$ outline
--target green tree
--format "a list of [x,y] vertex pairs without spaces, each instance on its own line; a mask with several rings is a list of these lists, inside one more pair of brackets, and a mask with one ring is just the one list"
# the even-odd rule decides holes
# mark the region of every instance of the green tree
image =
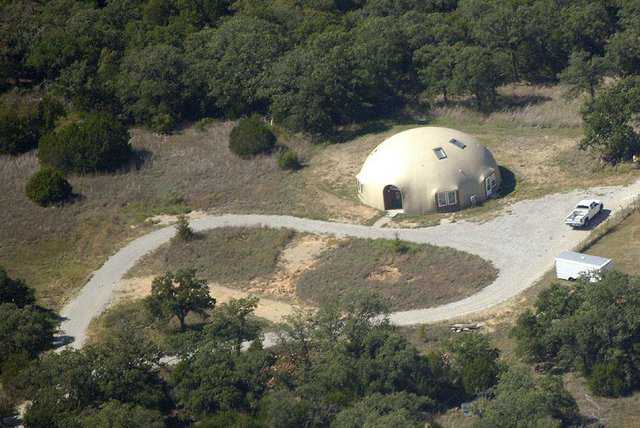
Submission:
[[195,236],[194,232],[190,226],[188,218],[186,215],[179,215],[177,219],[176,228],[176,236],[181,240],[186,242],[192,240]]
[[570,87],[567,95],[575,96],[587,91],[592,99],[595,97],[595,90],[600,84],[604,76],[605,68],[605,64],[602,57],[589,56],[585,51],[576,51],[571,54],[567,68],[560,74],[560,81]]
[[241,119],[231,132],[229,140],[229,147],[232,152],[243,158],[247,158],[270,151],[276,145],[276,137],[268,126],[262,121],[258,115],[254,115],[250,117]]
[[462,47],[445,44],[432,45],[426,44],[421,48],[414,52],[414,62],[416,66],[419,80],[426,90],[428,96],[433,97],[437,95],[442,95],[445,103],[448,103],[450,95],[456,90],[452,86],[453,75],[457,58],[457,51]]
[[7,105],[3,102],[0,106],[0,155],[4,154],[17,155],[33,149],[37,146],[38,138],[37,118],[34,112],[17,105]]
[[357,428],[391,426],[397,427],[416,428],[424,426],[426,417],[434,408],[434,404],[430,399],[403,392],[386,395],[376,393],[368,396],[351,406],[338,413],[332,425],[338,428]]
[[234,117],[266,108],[265,99],[260,95],[267,72],[273,64],[284,51],[288,44],[286,35],[277,25],[257,17],[237,15],[225,21],[217,28],[204,30],[199,34],[194,35],[189,48],[189,60],[193,73],[197,75],[200,81],[205,82],[210,96],[214,101],[217,108],[226,115]]
[[195,312],[204,316],[207,310],[213,308],[215,304],[215,300],[210,297],[208,286],[206,281],[196,277],[196,271],[192,269],[179,270],[175,273],[169,272],[162,276],[156,277],[153,281],[151,295],[148,299],[148,303],[152,311],[156,316],[169,318],[174,316],[177,317],[180,324],[180,328],[183,332],[186,327],[186,317],[191,312]]
[[20,308],[14,304],[10,303],[2,303],[0,306],[0,340],[3,345],[0,349],[0,365],[11,355],[21,352],[27,352],[32,358],[37,356],[41,352],[51,347],[54,333],[58,323],[51,314],[43,310],[37,310],[30,306]]
[[111,171],[121,167],[129,160],[132,150],[129,140],[130,135],[125,125],[110,115],[103,113],[86,113],[68,119],[54,130],[41,139],[38,154],[39,159],[43,164],[57,168],[65,172],[85,173],[103,171]]
[[27,183],[26,190],[27,197],[39,205],[46,206],[57,203],[63,202],[71,197],[73,193],[72,187],[66,179],[61,171],[51,167],[44,166],[33,175],[32,175]]
[[640,36],[640,9],[636,1],[623,1],[619,3],[620,9],[617,10],[620,20],[619,19],[620,30],[613,34],[608,41],[606,52],[607,62],[611,65],[613,70],[623,77],[640,74],[640,47],[637,41]]
[[572,422],[577,415],[578,409],[575,401],[565,389],[561,377],[544,376],[538,379],[533,378],[528,368],[516,366],[500,375],[493,399],[480,402],[479,407],[481,418],[475,426],[480,427],[504,428],[511,427],[560,427]]
[[261,324],[254,316],[254,312],[259,300],[256,296],[247,298],[233,299],[227,303],[219,306],[213,314],[210,322],[204,328],[204,337],[216,341],[223,343],[230,343],[233,349],[238,353],[242,350],[243,343],[251,342],[258,339],[261,329]]
[[195,352],[189,357],[181,360],[171,374],[169,381],[172,386],[174,395],[178,404],[193,416],[211,415],[223,411],[248,411],[256,409],[258,401],[267,389],[267,382],[270,378],[269,369],[274,362],[273,356],[260,349],[253,348],[245,352],[239,353],[229,348],[222,346],[215,340],[201,342]]
[[[140,408],[136,406],[158,409],[166,402],[162,383],[159,377],[159,351],[139,330],[126,329],[120,331],[116,331],[105,341],[91,345],[81,350],[65,350],[60,353],[50,353],[41,358],[36,365],[29,367],[21,378],[19,388],[21,397],[27,397],[32,401],[25,418],[25,423],[29,426],[42,427],[60,427],[75,426],[82,420],[83,412],[91,416],[95,409],[112,400],[116,400],[132,405],[129,409],[117,408],[120,406],[106,404],[106,413],[112,415],[128,411],[132,414],[139,413]],[[140,413],[149,415],[148,410]],[[95,417],[100,419],[104,415]]]
[[497,94],[496,90],[498,86],[506,83],[505,65],[507,58],[502,52],[493,52],[489,49],[475,46],[466,46],[458,50],[456,64],[453,71],[452,80],[451,84],[458,95],[469,94],[474,96],[478,110],[488,110],[495,106]]
[[619,81],[603,90],[583,109],[583,118],[585,125],[585,136],[581,142],[581,148],[592,149],[598,152],[603,160],[610,163],[615,163],[622,160],[628,160],[634,155],[640,153],[640,137],[634,128],[634,119],[640,111],[640,77],[631,77]]
[[541,293],[536,304],[536,311],[523,314],[512,332],[516,338],[518,351],[532,361],[553,363],[557,368],[578,370],[586,377],[593,391],[599,394],[617,395],[626,394],[638,388],[637,338],[640,333],[640,314],[635,305],[640,303],[640,295],[637,278],[610,271],[598,282],[597,287],[585,280],[581,280],[571,287],[556,285]]
[[[504,56],[497,71],[506,81],[519,81],[524,78],[531,80],[553,80],[565,65],[564,35],[561,31],[564,23],[557,3],[551,0],[474,0],[461,2],[458,11],[464,18],[470,28],[471,39],[468,43],[481,46],[492,54]],[[474,59],[462,54],[472,66]],[[484,67],[481,61],[478,67]],[[474,53],[468,50],[467,54]]]
[[294,131],[306,131],[316,135],[332,134],[335,125],[345,123],[362,111],[359,102],[357,89],[361,83],[354,74],[355,60],[351,55],[352,37],[344,30],[333,28],[310,38],[305,44],[291,50],[281,57],[271,69],[263,90],[271,102],[270,110],[275,120]]
[[175,47],[163,44],[147,46],[141,49],[131,50],[122,60],[121,71],[116,83],[116,92],[125,112],[135,121],[146,125],[159,132],[167,132],[173,129],[178,122],[183,119],[189,103],[190,91],[184,80],[186,68],[182,52]]
[[79,418],[80,426],[88,428],[163,428],[165,427],[164,419],[160,412],[156,410],[147,409],[141,406],[123,403],[113,400],[105,403],[97,409],[88,411]]
[[500,367],[498,359],[500,353],[497,349],[492,347],[487,337],[479,334],[465,334],[455,338],[448,343],[447,348],[447,353],[450,358],[450,363],[455,375],[459,380],[465,392],[469,396],[475,396],[487,390],[496,384],[500,371]]
[[12,279],[8,274],[4,268],[0,266],[0,304],[6,303],[10,303],[15,305],[19,308],[35,303],[35,297],[34,290],[28,286],[22,279]]

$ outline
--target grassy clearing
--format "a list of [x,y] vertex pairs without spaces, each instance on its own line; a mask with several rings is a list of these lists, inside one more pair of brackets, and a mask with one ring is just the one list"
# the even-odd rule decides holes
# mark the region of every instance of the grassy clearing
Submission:
[[[179,214],[194,209],[205,209],[215,212],[263,212],[295,214],[317,218],[323,217],[322,208],[298,197],[304,187],[301,175],[280,171],[274,158],[263,156],[240,162],[228,149],[228,134],[233,124],[218,122],[199,131],[193,127],[171,136],[161,136],[142,130],[134,130],[132,143],[143,162],[115,174],[78,176],[68,177],[75,191],[81,195],[79,201],[59,207],[42,208],[30,202],[24,194],[24,187],[30,175],[38,169],[38,163],[35,152],[16,157],[0,156],[0,263],[14,276],[23,278],[36,289],[39,302],[48,307],[59,308],[110,255],[127,242],[151,230],[152,226],[142,223],[146,218],[159,214]],[[310,148],[302,138],[286,143],[306,157]]]
[[587,251],[590,254],[609,258],[613,259],[615,268],[630,275],[640,275],[640,210],[628,216],[623,222],[618,225],[613,227],[610,232],[595,242]]
[[128,273],[128,277],[155,275],[183,268],[196,268],[199,276],[213,282],[224,284],[247,282],[255,278],[267,276],[275,272],[281,252],[294,236],[294,232],[283,229],[251,228],[222,228],[199,234],[196,239],[186,242],[174,239],[145,257]]
[[387,298],[392,310],[399,310],[429,307],[453,301],[476,292],[493,281],[496,277],[497,271],[490,263],[476,256],[448,248],[411,244],[399,241],[354,239],[342,241],[335,249],[322,253],[316,267],[304,273],[297,283],[297,295],[305,301],[316,304],[326,298],[340,295],[351,289],[366,289],[378,292]]

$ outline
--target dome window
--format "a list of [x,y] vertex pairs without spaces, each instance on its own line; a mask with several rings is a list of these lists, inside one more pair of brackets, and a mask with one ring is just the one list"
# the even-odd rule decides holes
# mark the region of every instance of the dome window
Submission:
[[463,149],[467,146],[464,143],[454,138],[453,138],[449,140],[449,144],[450,143],[461,149]]
[[442,147],[436,147],[438,148],[434,148],[433,151],[438,159],[441,160],[448,158],[446,153]]

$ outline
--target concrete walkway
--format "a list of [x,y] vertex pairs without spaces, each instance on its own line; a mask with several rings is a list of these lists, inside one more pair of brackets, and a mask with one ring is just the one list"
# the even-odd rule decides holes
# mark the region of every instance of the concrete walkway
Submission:
[[[199,231],[222,227],[262,226],[293,229],[302,232],[364,238],[377,238],[394,239],[396,235],[401,239],[417,243],[427,243],[439,246],[448,246],[474,254],[492,262],[499,271],[497,279],[491,284],[472,296],[438,307],[398,312],[391,314],[391,321],[398,325],[430,323],[462,317],[488,309],[516,296],[531,285],[552,267],[555,255],[564,250],[573,248],[588,236],[589,230],[573,230],[564,225],[563,220],[580,198],[593,197],[600,199],[613,214],[640,193],[640,180],[629,186],[603,187],[546,196],[542,198],[514,203],[503,214],[483,223],[460,221],[427,228],[411,229],[394,229],[312,220],[289,216],[267,215],[234,215],[208,216],[192,221],[192,229]],[[77,348],[83,346],[90,321],[104,311],[110,303],[121,279],[137,262],[141,257],[169,241],[175,233],[174,226],[169,226],[150,233],[131,242],[111,257],[93,275],[77,296],[63,308],[61,315],[66,318],[61,327],[64,334],[74,341],[68,345]]]

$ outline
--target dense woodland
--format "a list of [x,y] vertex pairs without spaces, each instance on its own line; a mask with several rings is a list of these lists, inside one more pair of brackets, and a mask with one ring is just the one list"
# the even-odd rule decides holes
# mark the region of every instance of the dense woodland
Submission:
[[[34,88],[63,100],[70,111],[99,111],[130,124],[142,124],[164,133],[203,117],[235,118],[254,113],[269,117],[285,128],[327,138],[343,126],[409,111],[427,111],[434,102],[468,102],[485,112],[504,102],[495,89],[509,82],[551,83],[565,81],[573,94],[588,93],[584,114],[588,126],[584,145],[598,147],[609,162],[628,158],[639,150],[638,136],[631,123],[640,107],[637,75],[640,71],[640,3],[636,0],[467,0],[101,0],[3,1],[0,21],[0,84],[5,91],[14,88]],[[15,118],[19,109],[10,108],[2,114]],[[13,153],[35,147],[37,137],[31,143]],[[625,108],[608,111],[613,104]]]

